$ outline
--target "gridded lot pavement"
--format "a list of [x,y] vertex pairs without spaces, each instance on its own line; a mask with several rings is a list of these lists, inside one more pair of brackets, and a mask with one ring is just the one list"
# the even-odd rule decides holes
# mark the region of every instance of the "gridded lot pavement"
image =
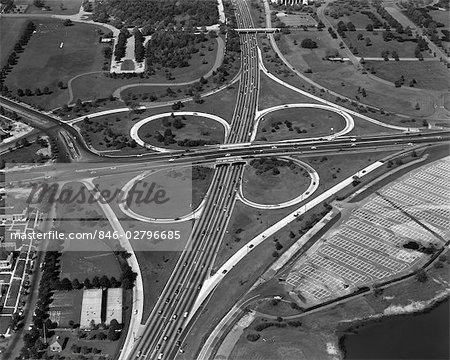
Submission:
[[450,235],[450,156],[406,175],[372,195],[356,208],[333,230],[296,263],[287,278],[286,283],[290,285],[312,305],[347,293],[356,287],[380,281],[406,271],[417,265],[426,255],[420,252],[403,248],[403,244],[412,240],[426,246],[433,244],[440,247]]

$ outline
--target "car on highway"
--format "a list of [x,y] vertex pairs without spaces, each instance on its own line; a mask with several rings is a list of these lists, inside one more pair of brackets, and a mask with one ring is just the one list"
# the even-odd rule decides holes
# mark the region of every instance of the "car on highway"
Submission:
[[170,298],[169,297],[165,299],[167,300],[165,302],[166,304],[170,302]]
[[351,138],[350,141],[352,142],[356,142],[357,141],[356,138]]
[[177,334],[180,334],[182,331],[182,327],[179,327],[177,331]]
[[168,336],[166,336],[168,335],[164,336],[163,340],[164,342],[168,340]]
[[183,315],[184,319],[185,318],[188,316],[188,312],[186,311]]
[[158,357],[158,360],[161,360],[163,357],[163,353],[160,353]]
[[181,340],[179,340],[176,342],[176,346],[179,347],[181,346]]
[[172,158],[171,158],[167,161],[172,162],[176,159]]
[[316,146],[312,146],[311,149],[312,150],[314,150],[318,148]]
[[177,319],[177,314],[174,314],[172,318],[175,320]]

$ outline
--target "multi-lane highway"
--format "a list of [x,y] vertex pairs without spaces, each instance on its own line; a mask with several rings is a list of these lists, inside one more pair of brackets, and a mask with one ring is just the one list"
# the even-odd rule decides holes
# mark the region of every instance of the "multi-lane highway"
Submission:
[[[224,145],[207,147],[186,152],[180,151],[162,154],[158,153],[135,156],[131,162],[129,157],[120,157],[109,158],[95,154],[87,145],[76,129],[58,119],[4,98],[0,98],[0,104],[31,120],[35,126],[45,131],[57,130],[73,160],[107,162],[103,164],[77,164],[69,170],[56,170],[51,176],[56,180],[68,179],[72,181],[81,180],[90,177],[110,176],[114,174],[135,172],[157,167],[163,167],[191,163],[215,162],[219,159],[225,161],[217,166],[205,203],[202,215],[195,223],[185,251],[181,253],[175,268],[162,292],[141,333],[136,334],[137,338],[132,350],[122,352],[121,359],[173,359],[179,351],[183,351],[185,337],[189,321],[192,317],[191,311],[203,283],[209,275],[217,254],[236,200],[236,196],[244,168],[242,161],[252,157],[285,155],[292,153],[300,156],[323,155],[344,152],[353,152],[377,148],[381,150],[416,144],[446,141],[450,140],[450,132],[405,133],[385,136],[367,136],[340,138],[330,141],[320,138],[294,141],[287,143],[273,142],[249,143],[254,125],[258,101],[259,82],[258,48],[256,34],[241,34],[241,76],[236,106],[232,119],[230,132]],[[253,28],[253,23],[245,0],[234,0],[238,28]],[[23,175],[22,181],[37,175],[32,173]],[[110,161],[121,164],[106,164]]]
[[[187,320],[191,317],[189,312],[193,305],[204,281],[209,274],[227,226],[236,198],[236,194],[243,169],[243,164],[224,164],[217,167],[207,196],[205,208],[200,218],[195,224],[188,244],[190,248],[182,253],[172,274],[146,324],[144,332],[131,356],[143,359],[173,359],[178,351],[182,351],[186,325]],[[232,120],[230,133],[226,140],[226,144],[244,143],[250,139],[258,101],[259,79],[257,40],[255,34],[243,34],[241,38],[241,78],[237,102]],[[238,27],[252,27],[253,25],[248,8],[244,2],[239,0],[234,2]]]

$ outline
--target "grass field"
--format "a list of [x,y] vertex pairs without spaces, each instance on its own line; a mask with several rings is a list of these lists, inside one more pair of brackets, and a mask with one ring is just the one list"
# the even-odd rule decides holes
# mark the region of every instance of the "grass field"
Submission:
[[[338,22],[343,21],[346,25],[348,22],[352,22],[355,26],[357,28],[365,28],[369,23],[372,24],[372,22],[368,16],[363,14],[359,12],[354,12],[356,13],[349,13],[349,15],[344,15],[336,20],[334,17],[329,16],[327,17],[331,24],[332,24],[337,27]],[[376,15],[376,11],[371,11],[375,13]]]
[[[287,108],[264,115],[264,119],[260,121],[258,128],[257,139],[267,139],[267,141],[292,139],[313,137],[329,135],[345,128],[345,120],[338,114],[334,112],[326,110],[311,108]],[[293,124],[290,128],[287,126],[285,120]]]
[[46,95],[23,96],[20,100],[49,109],[62,105],[68,100],[67,89],[62,90],[56,85],[61,81],[66,85],[68,80],[76,75],[97,70],[101,70],[104,59],[102,52],[103,46],[99,45],[98,41],[100,26],[95,26],[84,24],[77,24],[68,27],[64,27],[61,20],[47,19],[37,19],[35,23],[37,30],[21,55],[17,64],[7,78],[6,85],[15,93],[18,88],[24,89],[29,88],[34,93],[36,88],[41,88],[48,87],[52,94]]
[[16,0],[14,5],[29,5],[26,14],[47,14],[68,15],[72,15],[78,13],[82,4],[83,0],[45,0],[44,2],[45,6],[47,6],[51,9],[41,9],[37,7],[33,4],[33,0]]
[[[38,143],[32,143],[31,145],[17,149],[7,153],[1,155],[2,160],[4,160],[7,164],[10,163],[11,165],[18,164],[23,164],[38,163],[43,161],[43,156],[38,153],[42,148]],[[10,145],[14,146],[14,142]]]
[[243,193],[246,199],[262,204],[276,204],[288,201],[302,194],[308,187],[310,183],[310,177],[306,170],[295,164],[291,166],[278,166],[279,174],[275,175],[269,170],[261,174],[257,174],[257,170],[251,165],[246,166],[243,177]]
[[92,279],[92,277],[106,275],[109,277],[113,276],[119,279],[121,274],[119,265],[113,253],[112,252],[88,251],[66,251],[62,253],[61,262],[61,272],[60,277],[62,278],[66,277],[72,280],[78,278],[81,282],[86,278]]
[[18,41],[26,25],[29,20],[25,18],[8,18],[2,17],[0,20],[0,43],[1,47],[0,56],[0,65],[1,67],[5,64],[9,54],[13,51],[15,43]]
[[260,89],[259,98],[258,109],[261,110],[278,105],[284,104],[301,103],[317,103],[317,101],[293,91],[275,82],[263,74],[261,74],[260,81]]
[[418,82],[413,87],[424,89],[440,91],[448,91],[450,84],[450,72],[446,67],[446,66],[438,61],[428,61],[424,62],[410,61],[393,62],[367,61],[365,65],[369,68],[374,67],[376,71],[375,75],[383,79],[393,82],[399,79],[402,74],[405,79],[404,86],[408,86],[409,82],[414,79]]
[[433,19],[434,20],[443,24],[446,29],[450,28],[450,15],[449,11],[431,10],[433,11],[429,11],[429,15],[431,15]]
[[[98,124],[99,131],[90,131],[89,136],[92,146],[99,151],[115,150],[118,148],[111,145],[108,147],[105,138],[105,130],[107,126],[117,136],[123,135],[130,142],[129,132],[134,123],[149,116],[166,112],[170,113],[174,111],[171,106],[165,106],[163,107],[151,108],[144,111],[137,111],[121,112],[116,114],[98,117],[94,118],[92,121]],[[233,114],[239,85],[237,83],[219,92],[205,98],[203,104],[198,104],[192,101],[185,103],[184,106],[180,111],[197,111],[217,115],[230,123]],[[113,102],[106,102],[105,105],[91,110],[95,112],[106,109],[107,107],[114,108],[124,107],[123,103],[117,101]],[[142,153],[143,150],[139,147],[134,149],[127,147],[121,150],[130,153]],[[73,114],[69,113],[65,118],[73,117]],[[81,122],[76,126],[82,126]]]
[[[357,56],[362,57],[381,57],[381,51],[388,51],[392,55],[392,51],[396,51],[400,57],[409,57],[414,58],[414,50],[418,44],[410,41],[400,42],[396,40],[385,42],[382,37],[382,31],[369,32],[367,31],[347,31],[344,40],[348,47],[355,47],[359,50]],[[368,46],[367,47],[365,38],[370,38],[372,45]],[[429,52],[422,52],[424,58],[430,57]],[[362,34],[364,38],[362,41],[357,39],[358,34]]]
[[171,117],[167,117],[166,120],[173,126],[164,126],[164,118],[154,120],[147,123],[140,128],[138,134],[142,140],[149,144],[160,147],[175,149],[185,149],[189,147],[179,145],[175,143],[165,145],[165,143],[157,141],[155,134],[157,131],[164,135],[165,129],[170,129],[174,137],[174,141],[181,141],[187,139],[209,141],[216,143],[222,143],[224,140],[225,131],[223,126],[216,121],[208,118],[197,116],[191,116],[185,115],[181,121],[185,125],[181,128],[177,129],[172,125],[173,121]]
[[[176,86],[177,83],[189,82],[198,79],[212,69],[217,55],[218,44],[216,40],[212,39],[204,43],[205,48],[198,52],[193,54],[189,62],[190,66],[183,68],[170,69],[170,79],[166,75],[166,69],[160,68],[155,68],[156,74],[148,77],[134,77],[127,79],[116,79],[100,74],[87,75],[76,79],[72,82],[74,99],[79,98],[83,100],[108,97],[117,89],[124,85],[139,84],[148,84],[148,86],[138,86],[126,89],[122,92],[121,97],[125,99],[129,98],[142,100],[146,100],[145,96],[152,94],[156,95],[158,98],[162,98],[168,86],[171,86],[174,91],[178,89],[184,90],[188,86]],[[168,84],[164,86],[154,86],[151,84]],[[208,52],[208,48],[213,49]],[[200,56],[201,52],[205,56]],[[208,83],[206,87],[211,85]]]
[[[380,108],[391,113],[399,113],[411,116],[424,116],[431,115],[434,111],[434,97],[425,90],[419,91],[406,88],[397,88],[375,80],[357,71],[352,64],[332,62],[322,59],[328,49],[337,48],[331,41],[331,37],[326,32],[316,32],[321,34],[318,43],[319,49],[307,50],[306,54],[298,51],[299,46],[294,45],[293,40],[301,35],[292,34],[282,37],[278,44],[280,49],[288,60],[297,70],[304,71],[309,68],[313,72],[306,75],[319,84],[342,95],[356,100],[357,96],[362,103]],[[284,81],[297,86],[309,88],[303,81],[293,77],[287,77]],[[272,63],[266,63],[270,71],[276,72],[278,67]],[[358,88],[365,88],[367,96],[363,97],[358,92]],[[393,123],[397,120],[383,117],[382,121]],[[418,102],[421,110],[414,109]],[[376,118],[380,118],[380,114],[372,114]],[[334,97],[329,100],[335,101]],[[395,92],[395,96],[391,95]]]

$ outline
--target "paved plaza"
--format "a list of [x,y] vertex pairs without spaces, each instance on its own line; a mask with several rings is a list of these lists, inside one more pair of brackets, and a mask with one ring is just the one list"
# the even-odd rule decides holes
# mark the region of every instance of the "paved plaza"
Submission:
[[286,280],[287,284],[310,306],[354,291],[357,287],[369,285],[397,276],[408,271],[424,262],[428,258],[424,253],[402,247],[410,241],[414,241],[425,247],[432,245],[440,247],[450,235],[450,185],[447,180],[450,176],[450,157],[425,166],[384,187],[354,207],[344,219],[337,224],[294,265]]

